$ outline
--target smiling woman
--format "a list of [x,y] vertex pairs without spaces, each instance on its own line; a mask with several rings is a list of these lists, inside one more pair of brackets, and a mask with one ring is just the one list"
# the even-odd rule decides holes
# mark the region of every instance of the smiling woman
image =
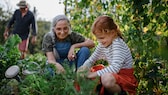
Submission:
[[[59,0],[50,0],[50,2],[49,2],[46,0],[27,0],[27,1],[29,5],[30,10],[33,11],[35,7],[37,11],[37,19],[43,19],[48,21],[52,20],[54,16],[60,14],[64,14],[64,4]],[[0,0],[1,4],[1,7],[2,5],[4,10],[8,10],[11,9],[13,11],[18,8],[16,4],[16,2],[18,2],[21,0]]]

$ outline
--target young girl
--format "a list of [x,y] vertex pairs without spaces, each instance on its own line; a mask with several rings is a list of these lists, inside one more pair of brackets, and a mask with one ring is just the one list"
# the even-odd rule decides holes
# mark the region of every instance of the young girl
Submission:
[[78,69],[78,73],[79,72],[86,70],[89,70],[97,60],[102,59],[106,60],[107,61],[109,65],[102,69],[95,72],[88,72],[87,74],[87,78],[94,78],[98,76],[102,77],[101,78],[101,82],[105,89],[110,93],[119,93],[123,90],[127,92],[131,95],[134,95],[136,92],[137,82],[134,76],[133,71],[134,73],[133,66],[133,61],[132,56],[130,50],[126,44],[123,40],[121,33],[118,27],[111,17],[104,15],[103,16],[99,16],[95,21],[92,26],[92,32],[96,37],[99,43],[94,52],[90,57],[89,59],[85,61],[85,63]]

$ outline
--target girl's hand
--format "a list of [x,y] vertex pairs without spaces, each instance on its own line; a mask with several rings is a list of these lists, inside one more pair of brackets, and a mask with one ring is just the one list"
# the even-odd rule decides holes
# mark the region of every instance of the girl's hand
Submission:
[[97,77],[98,76],[96,72],[92,72],[89,70],[91,69],[86,66],[82,66],[78,68],[77,73],[79,77],[85,77],[89,79],[93,79]]
[[88,74],[87,78],[92,79],[94,79],[98,76],[97,71],[103,69],[105,66],[102,64],[97,64],[99,65],[92,66],[90,70],[90,72],[88,72]]
[[87,78],[92,79],[96,78],[98,76],[97,73],[98,72],[89,72],[88,71]]
[[90,70],[87,66],[83,66],[83,65],[79,67],[77,71],[77,73],[89,71]]
[[77,71],[77,75],[80,77],[86,77],[87,75],[86,76],[87,73],[90,69],[86,66],[82,66],[80,67],[79,67]]

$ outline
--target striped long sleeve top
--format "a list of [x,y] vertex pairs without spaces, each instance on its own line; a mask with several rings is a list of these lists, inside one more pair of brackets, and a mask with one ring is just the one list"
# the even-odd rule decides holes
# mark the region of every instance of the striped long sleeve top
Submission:
[[130,50],[125,42],[120,38],[116,38],[116,40],[115,38],[111,45],[107,47],[103,47],[103,45],[99,44],[98,45],[92,55],[88,58],[83,65],[89,67],[91,67],[95,62],[96,61],[100,59],[103,59],[107,61],[109,65],[103,69],[102,70],[98,70],[97,72],[98,76],[104,75],[103,74],[108,72],[111,73],[118,73],[120,69],[132,68],[132,65],[133,61],[132,56]]

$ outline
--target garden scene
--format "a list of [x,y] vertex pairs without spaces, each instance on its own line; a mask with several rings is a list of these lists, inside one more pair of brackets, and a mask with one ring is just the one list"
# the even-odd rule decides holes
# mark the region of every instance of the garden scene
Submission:
[[[95,36],[91,32],[91,27],[96,17],[104,14],[108,15],[113,18],[118,25],[121,31],[125,41],[131,50],[133,58],[134,74],[138,81],[138,86],[136,90],[136,95],[168,95],[168,29],[168,0],[64,0],[63,3],[65,6],[65,14],[70,20],[71,26],[73,31],[77,32],[88,38],[92,39],[97,46],[98,43]],[[45,20],[39,19],[37,21],[38,32],[37,37],[37,41],[34,45],[29,42],[28,52],[27,56],[23,59],[19,59],[21,55],[18,49],[18,45],[21,41],[18,35],[9,36],[7,40],[4,39],[3,34],[5,30],[5,27],[14,12],[9,11],[3,11],[3,7],[0,6],[0,68],[0,95],[99,95],[96,88],[99,82],[99,77],[92,80],[84,78],[78,77],[74,70],[75,66],[70,67],[66,65],[66,59],[65,64],[66,74],[59,74],[55,73],[51,76],[50,72],[46,69],[49,67],[55,69],[56,69],[54,65],[46,65],[47,58],[42,50],[42,43],[43,37],[46,33],[50,31],[51,22]],[[16,75],[11,78],[5,76],[6,70],[12,66],[16,66],[18,71]],[[102,63],[105,67],[107,64],[107,62],[103,60],[98,60],[96,65]],[[92,52],[95,48],[91,49]],[[126,95],[130,95],[127,92]]]

